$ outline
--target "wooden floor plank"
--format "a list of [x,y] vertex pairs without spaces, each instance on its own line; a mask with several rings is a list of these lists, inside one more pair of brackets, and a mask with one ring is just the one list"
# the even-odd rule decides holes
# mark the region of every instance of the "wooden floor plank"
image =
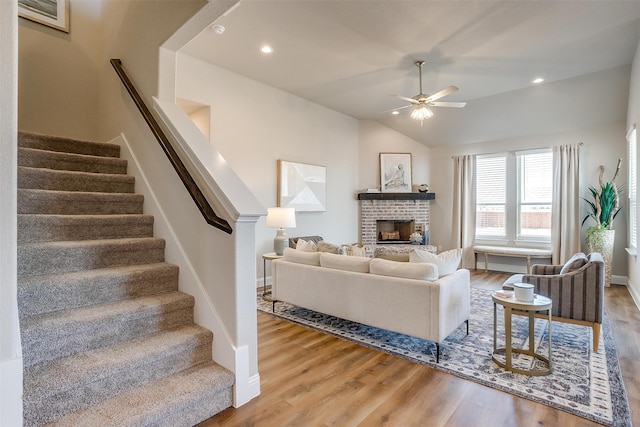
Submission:
[[[580,417],[462,379],[446,373],[337,338],[258,312],[259,369],[261,377],[261,395],[239,408],[230,408],[202,423],[199,427],[230,426],[432,426],[463,427],[472,426],[547,426],[584,427],[598,425]],[[632,424],[640,426],[640,314],[625,286],[614,286],[605,289],[605,303],[610,319],[632,412]],[[494,272],[484,273],[472,272],[472,286],[487,289],[496,289],[510,275]]]

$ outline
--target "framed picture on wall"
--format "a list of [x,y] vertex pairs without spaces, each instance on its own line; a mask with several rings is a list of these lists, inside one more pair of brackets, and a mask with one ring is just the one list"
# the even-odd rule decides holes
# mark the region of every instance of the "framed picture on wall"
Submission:
[[411,153],[380,153],[380,172],[381,192],[412,192],[412,170]]
[[295,208],[296,212],[317,212],[326,211],[326,167],[322,166],[291,162],[282,160],[278,160],[278,207],[291,207]]
[[18,12],[19,16],[67,33],[69,32],[69,0],[18,0]]

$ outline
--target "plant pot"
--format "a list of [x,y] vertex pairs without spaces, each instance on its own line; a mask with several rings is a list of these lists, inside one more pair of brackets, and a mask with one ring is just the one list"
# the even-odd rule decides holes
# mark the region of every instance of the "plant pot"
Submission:
[[597,252],[601,254],[604,260],[605,266],[605,286],[610,286],[611,280],[611,268],[615,236],[615,230],[605,229],[600,229],[593,227],[589,227],[586,232],[585,239],[590,252]]

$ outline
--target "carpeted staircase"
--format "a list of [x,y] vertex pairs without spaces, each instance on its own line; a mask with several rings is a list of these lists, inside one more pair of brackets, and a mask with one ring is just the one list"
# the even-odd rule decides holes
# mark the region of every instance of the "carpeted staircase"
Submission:
[[165,240],[153,238],[153,217],[143,214],[143,196],[134,194],[134,178],[126,174],[127,161],[119,158],[119,145],[90,142],[20,132],[18,163],[18,298],[24,366],[24,426],[48,424],[63,426],[190,426],[208,418],[232,405],[233,374],[212,361],[212,332],[194,324],[192,297],[178,291],[178,267],[164,262]]

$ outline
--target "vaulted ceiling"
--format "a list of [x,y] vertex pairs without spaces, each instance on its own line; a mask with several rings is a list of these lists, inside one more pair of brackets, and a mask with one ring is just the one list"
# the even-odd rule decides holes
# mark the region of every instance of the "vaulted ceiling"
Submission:
[[[462,143],[447,135],[438,124],[447,123],[449,128],[466,120],[469,111],[479,111],[502,95],[532,87],[534,77],[544,77],[542,86],[563,80],[631,64],[640,38],[640,0],[508,1],[312,0],[242,0],[239,6],[217,20],[226,29],[222,35],[208,28],[184,47],[184,53],[358,119],[375,120],[428,146]],[[405,106],[407,102],[392,95],[411,97],[419,93],[417,60],[424,60],[423,93],[432,94],[450,85],[455,85],[460,89],[440,101],[467,101],[465,109],[433,108],[435,116],[421,125],[409,117],[410,108],[402,109],[397,117],[382,111]],[[264,45],[272,46],[273,53],[266,55],[258,50]]]

